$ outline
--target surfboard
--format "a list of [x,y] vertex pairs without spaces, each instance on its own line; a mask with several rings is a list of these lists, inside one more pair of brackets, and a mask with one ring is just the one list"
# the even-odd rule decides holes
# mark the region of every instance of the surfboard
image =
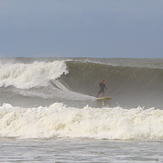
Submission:
[[113,98],[111,97],[107,96],[109,97],[102,97],[95,99],[98,100],[111,100]]

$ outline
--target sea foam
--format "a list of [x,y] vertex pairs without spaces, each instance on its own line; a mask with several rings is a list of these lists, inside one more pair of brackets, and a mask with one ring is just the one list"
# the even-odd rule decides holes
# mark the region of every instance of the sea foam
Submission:
[[49,106],[44,107],[31,108],[15,107],[9,104],[5,104],[0,107],[0,137],[5,137],[30,138],[50,138],[59,137],[82,138],[105,139],[133,140],[144,139],[156,140],[158,139],[163,140],[163,110],[156,110],[153,108],[146,110],[142,108],[124,109],[120,107],[108,108],[110,107],[100,108],[94,108],[87,106],[81,109],[74,107],[69,107],[61,103],[55,103]]

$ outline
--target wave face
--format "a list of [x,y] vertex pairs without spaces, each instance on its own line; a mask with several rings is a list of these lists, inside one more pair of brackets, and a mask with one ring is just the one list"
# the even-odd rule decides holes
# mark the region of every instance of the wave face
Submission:
[[[38,138],[65,137],[77,137],[101,139],[119,139],[123,140],[130,139],[130,140],[137,139],[163,139],[162,129],[163,123],[162,117],[163,113],[163,59],[107,59],[85,58],[0,58],[0,65],[0,137]],[[99,90],[98,82],[104,78],[107,89],[104,96],[112,96],[112,100],[108,102],[96,101],[95,96]]]
[[115,66],[115,61],[111,66],[110,62],[111,62],[108,58],[108,63],[102,63],[100,59],[99,60],[100,63],[91,62],[87,61],[88,62],[74,61],[68,61],[66,62],[68,69],[69,73],[61,78],[70,86],[73,91],[81,92],[81,93],[90,95],[94,95],[98,92],[98,88],[97,84],[101,79],[105,79],[105,83],[107,87],[107,91],[105,94],[113,97],[112,103],[116,103],[122,106],[152,106],[162,108],[163,104],[161,98],[162,100],[163,94],[163,60],[159,61],[158,60],[148,61],[148,59],[144,60],[144,64],[135,59],[135,63],[131,58],[131,63],[130,63],[128,58],[126,62],[129,62],[129,64],[125,63],[125,59],[120,62],[117,61],[117,63]]

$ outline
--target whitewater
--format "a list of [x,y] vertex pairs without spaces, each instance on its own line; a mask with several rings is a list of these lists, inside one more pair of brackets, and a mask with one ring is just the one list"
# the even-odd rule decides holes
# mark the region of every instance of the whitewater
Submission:
[[[163,159],[161,152],[163,148],[163,99],[163,59],[148,59],[88,58],[0,58],[0,131],[1,153],[0,162],[92,162],[161,162]],[[108,101],[97,101],[95,96],[99,89],[98,82],[103,78],[107,87],[106,96],[112,96],[112,100]]]

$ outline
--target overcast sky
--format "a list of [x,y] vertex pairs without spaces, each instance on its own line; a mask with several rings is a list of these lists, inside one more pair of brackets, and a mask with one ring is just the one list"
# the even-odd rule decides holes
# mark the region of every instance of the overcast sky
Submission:
[[0,57],[42,57],[46,56],[53,57],[83,57],[106,58],[163,58],[163,0],[0,0]]

